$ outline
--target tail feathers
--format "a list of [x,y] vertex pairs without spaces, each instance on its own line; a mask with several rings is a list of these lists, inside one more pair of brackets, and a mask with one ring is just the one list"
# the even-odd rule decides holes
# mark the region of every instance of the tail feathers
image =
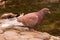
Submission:
[[24,16],[24,13],[20,14],[19,18],[20,17]]

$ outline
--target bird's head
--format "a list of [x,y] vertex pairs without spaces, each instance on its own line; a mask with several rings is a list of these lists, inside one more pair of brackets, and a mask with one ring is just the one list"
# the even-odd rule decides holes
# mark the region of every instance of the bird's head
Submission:
[[44,8],[40,10],[42,11],[42,12],[46,14],[51,14],[50,10],[48,8]]

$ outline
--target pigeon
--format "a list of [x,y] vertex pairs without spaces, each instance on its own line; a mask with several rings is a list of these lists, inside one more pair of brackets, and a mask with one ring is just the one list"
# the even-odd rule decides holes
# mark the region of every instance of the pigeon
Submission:
[[32,30],[33,28],[34,27],[40,24],[44,18],[46,14],[50,14],[51,13],[49,9],[50,8],[44,8],[40,10],[39,11],[26,14],[21,17],[18,17],[17,20],[19,22],[21,22],[30,29]]

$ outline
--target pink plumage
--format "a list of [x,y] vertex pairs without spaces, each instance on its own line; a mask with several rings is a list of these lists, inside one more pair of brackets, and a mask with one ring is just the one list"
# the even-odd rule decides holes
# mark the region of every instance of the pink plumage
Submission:
[[39,11],[30,13],[29,13],[19,18],[19,16],[17,20],[17,21],[21,22],[25,25],[31,27],[37,25],[41,23],[44,17],[47,13],[51,13],[50,12],[48,8],[44,8]]

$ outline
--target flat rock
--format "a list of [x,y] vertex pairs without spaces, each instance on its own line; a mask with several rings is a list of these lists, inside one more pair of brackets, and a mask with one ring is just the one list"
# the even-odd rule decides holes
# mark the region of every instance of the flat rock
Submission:
[[[11,28],[6,28],[5,30],[4,28],[1,28],[1,26],[0,26],[0,40],[60,40],[60,38],[59,37],[53,36],[45,32],[39,32],[38,30],[37,32],[31,32],[31,31],[29,31],[29,29],[27,27],[13,26]],[[2,20],[2,24],[3,24],[3,20]],[[6,22],[6,21],[5,22]],[[1,24],[0,24],[1,25]]]

